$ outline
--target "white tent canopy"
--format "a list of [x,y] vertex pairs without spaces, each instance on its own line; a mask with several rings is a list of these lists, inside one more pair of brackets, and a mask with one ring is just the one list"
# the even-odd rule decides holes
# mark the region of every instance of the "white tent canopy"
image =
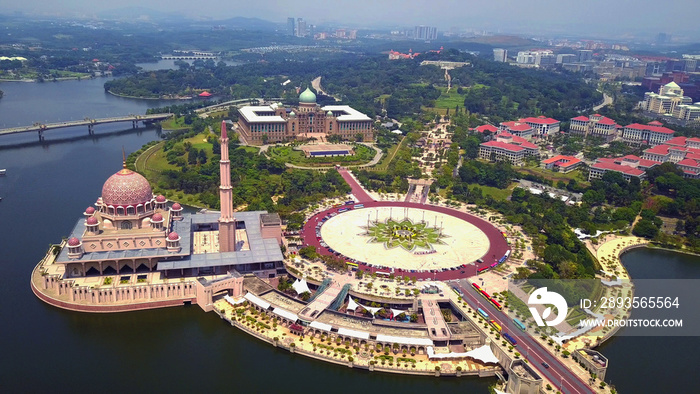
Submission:
[[328,324],[323,323],[316,321],[312,321],[309,325],[310,327],[324,331],[330,332],[332,328],[332,326]]
[[300,280],[298,279],[292,284],[292,288],[298,293],[296,294],[301,294],[307,292],[311,293],[310,292],[310,290],[305,279]]
[[234,299],[228,295],[225,295],[224,298],[227,302],[233,306],[240,304],[244,302],[245,302],[245,298]]
[[359,305],[359,304],[352,299],[353,298],[349,296],[348,307],[347,305],[347,310],[350,310],[355,311]]
[[298,316],[295,314],[291,312],[281,308],[277,307],[273,309],[273,313],[281,317],[291,321],[295,323],[298,319]]
[[252,303],[265,310],[269,309],[271,305],[271,304],[265,301],[260,298],[249,292],[243,297]]
[[406,311],[395,309],[392,308],[391,311],[394,317],[395,317],[403,313],[407,313],[407,311]]
[[485,345],[478,348],[465,353],[458,353],[452,352],[445,354],[436,354],[432,346],[428,347],[427,352],[429,359],[440,359],[463,358],[471,358],[480,361],[484,363],[498,363],[498,360],[491,350],[489,345]]
[[348,336],[355,338],[368,340],[369,338],[369,332],[367,332],[352,330],[344,328],[339,328],[338,333],[339,335]]
[[363,306],[363,308],[370,312],[372,315],[373,316],[382,308],[374,307],[369,307]]
[[403,337],[393,336],[381,334],[377,334],[377,342],[386,342],[402,344],[421,346],[433,346],[433,341],[428,338],[423,338]]

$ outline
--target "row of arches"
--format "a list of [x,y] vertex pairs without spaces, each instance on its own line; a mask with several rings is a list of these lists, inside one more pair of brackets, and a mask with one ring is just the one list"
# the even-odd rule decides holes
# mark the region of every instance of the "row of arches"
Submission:
[[82,276],[89,277],[110,275],[129,274],[146,273],[153,272],[157,266],[157,260],[145,259],[133,259],[131,260],[110,260],[95,262],[85,262],[69,264],[67,271],[71,277],[78,277]]

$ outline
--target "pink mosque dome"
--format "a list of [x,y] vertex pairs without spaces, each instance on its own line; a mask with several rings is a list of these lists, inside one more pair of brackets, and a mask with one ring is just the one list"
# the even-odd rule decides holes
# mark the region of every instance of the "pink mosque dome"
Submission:
[[87,218],[86,222],[88,226],[89,225],[94,225],[98,224],[98,220],[94,216],[90,216],[92,217]]
[[163,217],[160,213],[156,213],[151,217],[150,221],[153,222],[159,222],[163,221]]
[[95,213],[95,208],[91,206],[90,206],[86,208],[85,213],[89,215],[91,215]]
[[80,245],[80,241],[78,238],[74,237],[73,237],[68,240],[68,246],[76,246]]
[[104,183],[102,191],[102,200],[105,205],[122,206],[135,206],[139,204],[145,204],[153,199],[153,195],[151,187],[148,181],[141,175],[128,169],[124,168],[113,175]]
[[176,210],[181,210],[182,208],[181,204],[180,204],[176,202],[172,205],[172,209],[178,211]]
[[166,201],[166,200],[165,196],[161,195],[158,195],[156,198],[156,202],[162,203]]
[[168,235],[168,239],[172,241],[176,241],[180,238],[178,234],[176,232],[172,232]]

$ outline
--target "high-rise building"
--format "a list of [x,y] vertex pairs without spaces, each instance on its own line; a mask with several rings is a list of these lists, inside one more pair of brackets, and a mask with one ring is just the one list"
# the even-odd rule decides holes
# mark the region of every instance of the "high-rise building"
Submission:
[[308,32],[307,31],[307,25],[303,18],[299,18],[297,19],[296,30],[296,36],[299,37],[303,37],[307,36]]
[[507,51],[506,49],[498,48],[494,48],[493,51],[494,57],[494,61],[499,62],[506,62],[507,60]]
[[519,64],[534,64],[535,62],[535,54],[534,52],[526,51],[520,51],[517,56],[516,61]]
[[573,63],[577,61],[578,60],[578,56],[574,54],[559,54],[556,59],[556,63],[558,64]]
[[437,28],[429,26],[419,25],[420,26],[415,26],[413,34],[413,39],[428,40],[433,40],[437,39]]
[[665,44],[670,42],[671,40],[671,35],[666,33],[658,33],[658,35],[656,37],[656,43],[662,45],[660,44]]
[[684,59],[684,71],[687,72],[694,72],[697,68],[698,60],[696,59]]
[[578,58],[578,62],[582,62],[591,61],[593,58],[593,51],[591,50],[578,50],[577,52]]
[[535,64],[541,67],[555,66],[556,62],[556,56],[552,52],[546,51],[538,51],[535,56]]
[[287,20],[287,35],[294,36],[296,32],[296,25],[294,17],[288,17]]

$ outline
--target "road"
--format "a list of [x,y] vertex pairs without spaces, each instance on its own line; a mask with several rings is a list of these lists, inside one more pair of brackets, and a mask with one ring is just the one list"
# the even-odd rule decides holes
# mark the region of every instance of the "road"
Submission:
[[593,111],[595,112],[598,111],[602,108],[613,103],[613,97],[609,96],[605,93],[603,93],[604,97],[603,103],[597,106],[593,107]]
[[312,87],[319,93],[334,98],[336,102],[341,101],[339,98],[328,94],[327,92],[322,89],[321,84],[321,76],[318,76],[318,77],[311,81]]
[[[518,342],[518,351],[531,361],[530,365],[553,383],[562,394],[577,393],[596,393],[585,382],[567,368],[563,363],[529,335],[524,335],[513,323],[509,317],[494,307],[482,297],[478,296],[467,279],[460,279],[457,285],[463,293],[463,300],[467,302],[473,310],[480,308],[501,326],[504,332],[511,333]],[[549,369],[542,366],[543,361],[550,365]]]

